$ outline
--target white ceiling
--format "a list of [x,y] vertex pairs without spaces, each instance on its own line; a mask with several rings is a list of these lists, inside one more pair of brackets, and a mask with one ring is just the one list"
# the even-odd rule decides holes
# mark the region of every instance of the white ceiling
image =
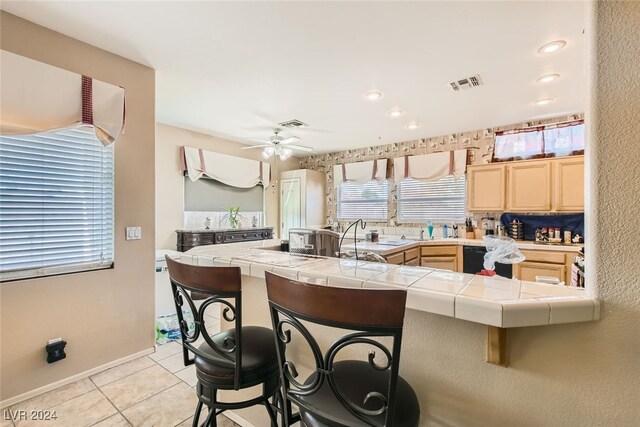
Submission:
[[[374,145],[407,140],[500,125],[584,110],[586,85],[584,25],[586,13],[585,2],[485,2],[190,2],[2,1],[1,8],[18,16],[151,67],[157,70],[157,121],[246,143],[248,137],[266,138],[275,123],[295,118],[312,125],[307,129],[283,132],[284,136],[297,135],[317,153]],[[485,86],[461,92],[452,92],[447,82],[480,73]],[[557,39],[567,40],[567,46],[559,52],[543,56],[537,53],[538,46]],[[535,83],[537,76],[558,72],[562,78],[545,86]],[[375,89],[384,93],[384,98],[374,103],[363,100],[363,93]],[[556,102],[542,107],[533,104],[534,99],[556,97]],[[394,120],[385,114],[395,106],[407,112]],[[414,119],[423,125],[415,131],[404,126]]]

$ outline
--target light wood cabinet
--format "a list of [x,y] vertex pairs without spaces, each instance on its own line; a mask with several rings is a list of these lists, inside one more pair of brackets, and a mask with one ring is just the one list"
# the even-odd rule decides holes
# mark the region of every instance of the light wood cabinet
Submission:
[[475,165],[467,167],[467,208],[469,212],[494,212],[499,211],[526,212],[584,212],[584,156],[571,156],[561,158],[518,161],[501,164]]
[[561,264],[540,263],[538,262],[523,261],[522,263],[515,264],[515,275],[518,279],[528,281],[536,281],[536,276],[556,277],[561,281],[566,283],[567,272],[565,265]]
[[520,250],[525,257],[525,261],[514,265],[514,276],[518,279],[528,281],[536,281],[536,276],[540,276],[555,277],[567,284],[571,283],[571,267],[575,253],[570,252],[535,250]]
[[553,162],[554,171],[554,210],[564,212],[578,212],[584,210],[584,157],[570,157],[557,160]]
[[507,203],[507,211],[519,212],[546,211],[551,210],[551,190],[552,168],[550,161],[546,160],[538,161],[525,162],[510,164],[507,167],[507,186],[508,190]]
[[484,212],[505,210],[506,167],[506,165],[502,165],[491,165],[469,166],[467,169],[467,207],[469,211],[482,211]]
[[421,257],[421,266],[424,267],[434,268],[447,270],[456,271],[457,267],[457,258],[454,256],[445,256],[441,257]]
[[443,245],[441,246],[425,246],[421,247],[420,265],[424,267],[434,268],[455,271],[459,271],[458,253],[460,247],[452,245]]
[[392,254],[385,256],[386,261],[390,264],[403,265],[404,263],[404,252],[400,252],[398,253]]

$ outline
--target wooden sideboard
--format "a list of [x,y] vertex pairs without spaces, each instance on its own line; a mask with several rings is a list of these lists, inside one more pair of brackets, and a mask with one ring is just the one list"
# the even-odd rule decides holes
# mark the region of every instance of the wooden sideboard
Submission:
[[197,246],[216,244],[240,242],[245,241],[264,240],[273,238],[273,227],[265,228],[234,229],[214,230],[176,230],[177,238],[177,251],[184,252]]

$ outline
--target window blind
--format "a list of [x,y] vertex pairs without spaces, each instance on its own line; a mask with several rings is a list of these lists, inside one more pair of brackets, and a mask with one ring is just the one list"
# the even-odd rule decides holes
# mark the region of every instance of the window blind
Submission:
[[452,174],[434,181],[422,181],[409,178],[402,180],[398,187],[398,219],[402,222],[421,222],[428,221],[451,222],[464,222],[465,215],[466,179],[464,175],[456,178]]
[[338,219],[343,220],[357,219],[380,220],[386,220],[388,217],[388,183],[386,180],[381,182],[377,181],[373,181],[363,184],[348,182],[342,183],[339,188],[338,195]]
[[114,152],[113,145],[105,147],[98,140],[91,126],[71,128],[20,136],[0,136],[0,277],[1,281],[111,267],[114,257]]

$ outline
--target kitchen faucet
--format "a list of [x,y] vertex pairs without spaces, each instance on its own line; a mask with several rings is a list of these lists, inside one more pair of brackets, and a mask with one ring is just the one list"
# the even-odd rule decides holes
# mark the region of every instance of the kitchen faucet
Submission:
[[420,238],[419,236],[420,241],[424,240],[424,231],[425,231],[424,229],[420,229]]

